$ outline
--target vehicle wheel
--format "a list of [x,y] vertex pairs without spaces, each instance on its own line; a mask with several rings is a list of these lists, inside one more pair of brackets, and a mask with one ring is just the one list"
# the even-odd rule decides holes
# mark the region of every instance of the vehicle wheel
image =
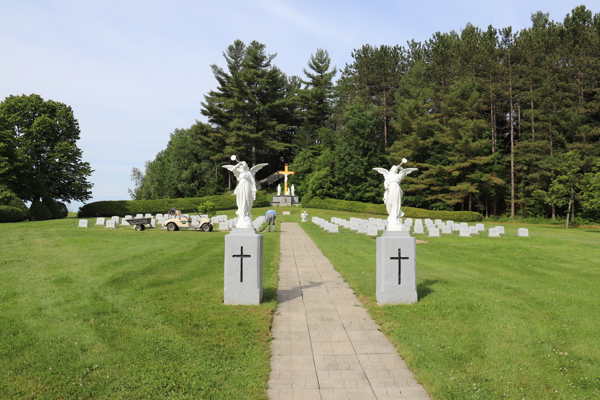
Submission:
[[175,223],[171,222],[172,223],[168,223],[167,226],[168,231],[176,231],[177,229],[177,225]]
[[143,231],[145,228],[143,224],[139,224],[135,226],[135,230],[138,231]]
[[210,229],[210,224],[206,223],[202,225],[201,228],[204,232],[208,232],[212,229]]
[[211,224],[209,224],[210,228],[209,232],[210,230],[212,233],[213,229],[213,225]]

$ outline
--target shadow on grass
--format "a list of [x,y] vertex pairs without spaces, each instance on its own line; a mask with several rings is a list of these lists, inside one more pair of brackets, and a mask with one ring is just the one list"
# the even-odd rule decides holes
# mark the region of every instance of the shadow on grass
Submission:
[[590,230],[586,229],[585,232],[594,233],[600,233],[600,230]]
[[417,288],[418,300],[420,300],[424,298],[430,294],[434,292],[434,290],[430,287],[437,283],[445,283],[445,281],[441,280],[435,280],[427,279],[417,284]]
[[263,302],[268,302],[276,299],[276,287],[265,287],[263,293]]

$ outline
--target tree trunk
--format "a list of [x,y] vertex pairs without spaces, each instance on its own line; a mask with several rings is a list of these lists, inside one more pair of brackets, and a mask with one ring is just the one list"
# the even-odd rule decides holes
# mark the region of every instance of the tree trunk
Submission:
[[515,189],[514,156],[514,111],[513,107],[512,86],[512,81],[511,60],[509,55],[508,62],[509,60],[509,91],[510,113],[510,130],[511,164],[511,217],[514,218],[515,216]]
[[568,229],[570,213],[570,211],[572,204],[572,198],[569,199],[569,204],[568,204],[566,220],[565,224],[565,228]]
[[468,211],[472,211],[472,195],[473,194],[469,193],[468,200]]
[[495,105],[495,101],[493,97],[493,94],[491,94],[490,105],[491,120],[492,136],[492,154],[494,154],[496,150],[496,118]]
[[556,206],[554,205],[552,205],[552,217],[551,215],[552,220],[555,220],[556,218]]

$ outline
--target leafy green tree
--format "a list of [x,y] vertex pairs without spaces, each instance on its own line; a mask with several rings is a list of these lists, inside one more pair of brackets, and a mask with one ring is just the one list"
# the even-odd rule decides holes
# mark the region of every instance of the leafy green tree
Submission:
[[[88,162],[82,162],[82,152],[76,144],[80,134],[79,126],[70,106],[50,100],[45,101],[38,95],[9,96],[0,104],[0,130],[3,142],[0,146],[0,174],[4,174],[3,181],[20,199],[31,200],[47,197],[55,199],[85,201],[91,197],[92,184],[87,179],[93,172]],[[7,160],[17,160],[17,163],[7,170],[6,165]],[[10,129],[10,135],[6,134]]]

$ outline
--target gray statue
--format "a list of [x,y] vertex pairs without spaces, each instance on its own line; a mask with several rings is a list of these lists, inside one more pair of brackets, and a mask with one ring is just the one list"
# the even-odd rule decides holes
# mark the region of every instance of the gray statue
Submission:
[[[238,181],[237,185],[234,191],[236,198],[237,209],[236,213],[239,218],[235,228],[252,228],[252,204],[256,197],[256,190],[255,173],[268,164],[266,163],[256,165],[250,169],[246,162],[242,161],[235,165],[223,165],[222,167],[227,169],[234,174]],[[232,161],[236,160],[236,156],[231,156]]]
[[400,183],[405,176],[419,169],[413,168],[403,168],[400,166],[408,161],[404,157],[398,166],[392,166],[389,171],[383,168],[372,168],[376,171],[385,176],[384,185],[385,190],[384,195],[384,201],[388,215],[388,231],[398,231],[402,230],[400,219],[404,214],[401,210],[401,205],[403,192],[400,187]]

